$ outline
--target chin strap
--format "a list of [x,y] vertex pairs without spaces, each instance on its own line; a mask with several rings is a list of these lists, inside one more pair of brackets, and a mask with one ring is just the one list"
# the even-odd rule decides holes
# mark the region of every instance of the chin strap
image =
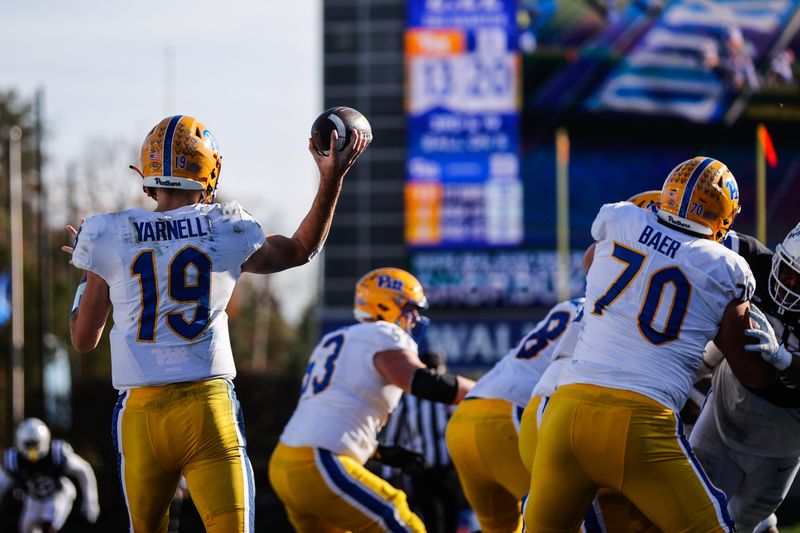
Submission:
[[129,169],[133,170],[134,171],[139,174],[142,179],[144,179],[144,177],[143,173],[140,169],[133,165],[129,165]]
[[[143,186],[143,191],[146,195],[152,199],[157,201],[157,194],[154,189]],[[144,180],[144,176],[142,171],[134,165],[129,165],[128,168],[134,171]]]

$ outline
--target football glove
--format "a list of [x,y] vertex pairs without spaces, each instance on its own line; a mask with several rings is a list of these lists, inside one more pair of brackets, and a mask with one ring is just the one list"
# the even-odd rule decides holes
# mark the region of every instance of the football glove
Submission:
[[405,449],[399,446],[388,446],[379,444],[377,449],[372,458],[385,465],[398,468],[403,472],[407,474],[418,474],[423,471],[425,464],[423,455],[413,451]]
[[745,351],[758,352],[765,361],[779,370],[782,371],[789,367],[792,361],[792,355],[783,345],[778,342],[773,329],[764,313],[755,306],[751,304],[748,314],[758,328],[749,328],[745,329],[745,334],[750,337],[755,338],[758,342],[754,344],[748,344],[744,346]]

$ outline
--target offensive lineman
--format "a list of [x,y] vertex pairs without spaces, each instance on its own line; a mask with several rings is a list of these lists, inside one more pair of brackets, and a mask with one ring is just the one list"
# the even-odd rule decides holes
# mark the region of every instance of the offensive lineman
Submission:
[[[540,423],[549,399],[555,391],[561,374],[572,358],[582,326],[584,308],[582,304],[554,347],[550,363],[544,371],[532,390],[529,401],[521,418],[519,430],[519,453],[525,467],[530,474],[535,456]],[[592,502],[584,518],[585,529],[589,531],[646,531],[649,525],[623,496],[607,489],[600,489],[597,496]],[[661,194],[661,190],[649,190],[633,196],[626,201],[657,214]],[[584,272],[589,270],[588,257],[584,257]]]
[[424,525],[409,509],[405,494],[362,466],[377,450],[377,433],[397,405],[403,391],[437,402],[459,403],[474,384],[471,380],[426,368],[417,356],[417,346],[409,334],[427,305],[421,284],[408,272],[395,268],[381,268],[365,274],[356,285],[354,313],[358,323],[326,334],[311,354],[296,410],[284,430],[270,460],[269,477],[273,488],[285,506],[290,522],[299,533],[318,533],[348,531],[363,533],[383,531],[420,533],[425,531]]
[[[787,493],[800,465],[800,391],[785,379],[780,379],[763,389],[750,389],[742,385],[734,375],[729,364],[723,360],[712,375],[712,388],[690,438],[690,443],[712,482],[726,493],[729,499],[729,508],[739,531],[760,533],[775,527],[777,520],[773,514]],[[762,328],[773,327],[787,354],[800,354],[798,331],[800,327],[800,224],[786,236],[774,254],[755,238],[740,234],[734,239],[735,249],[748,263],[756,278],[756,291],[754,299],[765,316]],[[784,370],[787,362],[774,361],[779,370]]]
[[114,444],[117,450],[120,478],[133,532],[166,532],[168,509],[182,472],[208,532],[252,532],[254,528],[254,481],[246,447],[242,414],[232,384],[235,373],[225,310],[237,280],[243,272],[266,274],[302,265],[315,256],[325,242],[344,176],[367,146],[363,134],[354,130],[352,143],[337,152],[334,148],[338,134],[332,132],[329,156],[318,154],[309,139],[309,149],[320,171],[320,185],[312,206],[293,236],[265,235],[259,225],[237,202],[213,203],[221,167],[221,156],[214,136],[195,118],[179,114],[162,120],[147,134],[140,154],[144,192],[158,203],[154,212],[138,209],[88,217],[82,225],[74,247],[64,247],[76,267],[85,270],[70,320],[71,341],[81,353],[95,349],[112,306],[115,323],[110,334],[113,384],[121,392],[113,417]]
[[533,468],[530,494],[525,513],[526,526],[533,532],[576,531],[597,489],[605,486],[623,494],[662,531],[731,531],[733,524],[727,512],[725,496],[710,483],[692,455],[678,413],[687,398],[706,343],[714,337],[737,375],[750,387],[761,387],[775,378],[775,369],[745,353],[748,303],[755,286],[747,262],[720,244],[739,210],[737,183],[725,165],[711,158],[698,157],[679,164],[665,180],[657,216],[626,202],[602,206],[591,231],[597,242],[588,250],[593,259],[587,276],[586,309],[575,353],[544,413]]
[[582,298],[557,303],[534,328],[488,372],[478,380],[475,386],[456,410],[447,427],[447,444],[467,499],[476,514],[484,533],[499,533],[521,531],[520,499],[527,493],[530,483],[530,475],[520,457],[518,438],[520,418],[534,386],[550,363],[552,352],[583,302]]
[[52,533],[61,529],[70,514],[76,495],[76,488],[67,476],[71,476],[79,482],[82,495],[81,513],[88,522],[95,523],[99,513],[96,479],[90,464],[74,452],[69,444],[61,440],[51,440],[49,428],[38,418],[29,418],[20,423],[15,436],[15,447],[5,451],[0,476],[0,501],[15,484],[23,488],[25,497],[19,524],[19,533]]

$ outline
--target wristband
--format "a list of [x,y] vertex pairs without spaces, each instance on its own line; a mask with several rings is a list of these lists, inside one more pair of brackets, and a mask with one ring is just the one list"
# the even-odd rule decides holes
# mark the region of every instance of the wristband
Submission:
[[80,301],[85,290],[87,282],[87,279],[83,279],[78,285],[70,314],[70,316],[74,315],[78,309],[80,304]]
[[783,371],[791,365],[793,357],[791,353],[781,344],[778,349],[775,353],[772,359],[771,364],[776,367],[779,371]]

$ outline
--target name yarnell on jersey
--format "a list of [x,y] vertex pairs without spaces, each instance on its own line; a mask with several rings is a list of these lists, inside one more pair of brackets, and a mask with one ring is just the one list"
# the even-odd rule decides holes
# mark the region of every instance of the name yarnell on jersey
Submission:
[[[209,235],[208,219],[193,218],[191,219],[163,220],[138,222],[134,221],[132,223],[137,235],[137,242],[160,241],[204,237]],[[205,224],[206,229],[202,228]]]

